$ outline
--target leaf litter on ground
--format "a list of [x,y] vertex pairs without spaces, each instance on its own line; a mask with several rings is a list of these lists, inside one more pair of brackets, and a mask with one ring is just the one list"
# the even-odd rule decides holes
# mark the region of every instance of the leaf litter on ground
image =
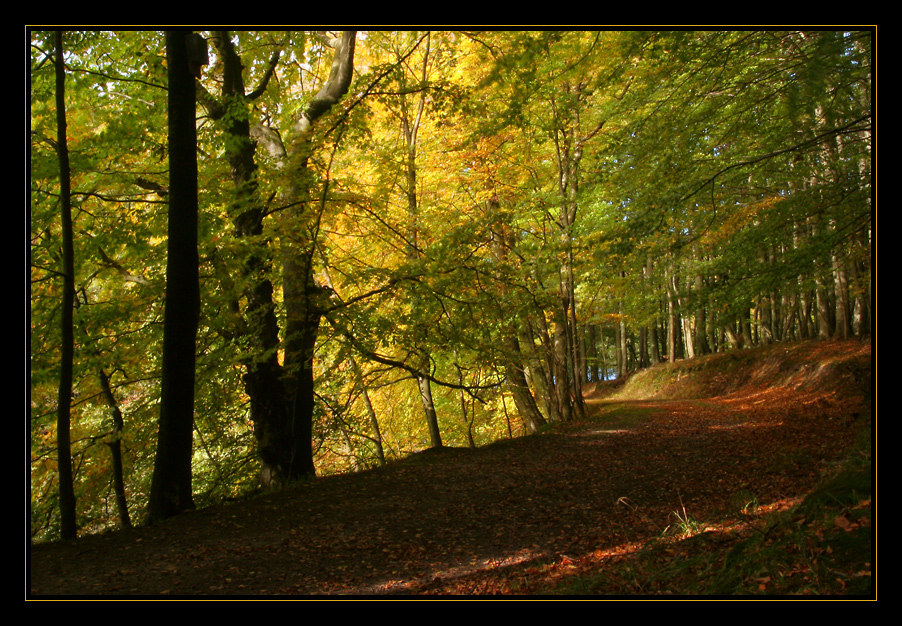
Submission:
[[[601,383],[587,396],[592,417],[533,436],[504,441],[477,449],[456,449],[417,455],[383,469],[322,479],[243,502],[189,513],[159,525],[30,547],[27,566],[29,596],[111,596],[524,595],[623,595],[862,594],[872,591],[869,446],[859,443],[866,409],[870,345],[851,342],[809,342],[741,356],[743,368],[720,374],[726,357],[718,354],[691,367],[709,389],[702,397],[667,400],[642,390],[641,372],[611,395]],[[849,451],[869,459],[858,463],[856,478],[848,478]],[[823,480],[838,474],[846,478],[839,492]]]

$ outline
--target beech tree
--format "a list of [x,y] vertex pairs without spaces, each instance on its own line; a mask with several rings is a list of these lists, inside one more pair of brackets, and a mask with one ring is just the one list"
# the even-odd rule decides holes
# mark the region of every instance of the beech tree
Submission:
[[198,171],[194,80],[205,60],[207,45],[186,31],[166,31],[166,46],[168,76],[169,166],[168,257],[167,264],[159,434],[149,502],[149,520],[159,521],[194,507],[192,487],[192,455],[194,418],[195,346],[200,308],[198,242]]
[[[317,147],[312,127],[348,90],[353,74],[355,32],[347,31],[337,39],[320,32],[316,41],[334,51],[329,76],[281,135],[275,128],[250,119],[248,103],[263,94],[280,57],[274,52],[258,87],[248,95],[245,91],[242,62],[228,32],[219,31],[214,38],[222,66],[222,97],[219,102],[201,87],[201,99],[214,119],[224,119],[227,150],[236,196],[233,212],[234,234],[239,238],[260,237],[268,211],[259,197],[255,145],[264,147],[280,176],[278,229],[281,245],[282,288],[286,317],[284,339],[279,340],[272,283],[266,271],[274,253],[252,243],[243,263],[243,273],[251,282],[244,292],[248,302],[243,330],[254,349],[246,361],[245,388],[250,398],[254,431],[263,465],[263,482],[268,485],[283,484],[315,473],[311,444],[314,403],[313,362],[320,319],[328,298],[327,290],[315,282],[314,269],[319,207],[314,194],[315,182],[307,166]],[[284,350],[284,362],[279,364],[277,350]]]

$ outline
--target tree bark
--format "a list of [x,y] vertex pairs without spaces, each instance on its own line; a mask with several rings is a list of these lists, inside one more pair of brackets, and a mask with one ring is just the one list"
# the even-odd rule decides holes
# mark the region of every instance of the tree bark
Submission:
[[380,426],[376,412],[369,395],[360,366],[355,358],[352,355],[349,360],[353,370],[356,381],[360,388],[361,395],[373,433],[371,439],[374,443],[376,455],[380,466],[385,466],[386,462]]
[[516,336],[511,335],[506,339],[509,354],[506,358],[505,371],[514,398],[514,402],[528,432],[533,433],[537,432],[547,423],[541,413],[530,390],[522,365],[522,359],[519,342]]
[[[219,31],[214,39],[223,62],[222,103],[215,100],[198,84],[197,88],[212,118],[226,118],[227,152],[236,193],[233,223],[236,238],[251,242],[242,267],[243,277],[250,282],[244,293],[247,300],[243,331],[254,347],[245,363],[244,385],[250,400],[255,439],[262,464],[261,483],[269,489],[315,473],[312,445],[314,394],[313,360],[321,316],[330,292],[316,284],[313,278],[313,237],[306,224],[311,183],[307,162],[314,149],[310,135],[313,123],[324,114],[347,92],[352,77],[355,33],[347,30],[338,40],[319,34],[323,43],[336,49],[329,78],[298,117],[291,130],[287,149],[280,135],[271,129],[249,121],[249,101],[263,93],[280,57],[275,52],[259,86],[250,94],[246,94],[241,62],[227,31]],[[255,242],[262,234],[266,211],[258,190],[255,142],[266,148],[289,183],[281,197],[285,207],[280,220],[282,285],[286,316],[284,343],[280,342],[272,281],[267,277],[274,263],[268,245]],[[279,350],[284,352],[284,365],[278,361]]]
[[63,31],[57,31],[54,38],[55,46],[56,105],[57,113],[57,151],[59,166],[62,246],[63,250],[61,274],[63,278],[63,292],[61,306],[61,341],[57,417],[57,451],[60,516],[61,523],[60,532],[62,539],[75,539],[77,534],[76,505],[72,464],[70,428],[73,381],[74,341],[75,276],[74,261],[74,241],[71,208],[71,192],[70,169],[67,135],[65,98],[65,71],[63,53]]
[[124,427],[121,409],[113,394],[107,373],[99,367],[98,376],[102,393],[112,416],[113,424],[112,435],[108,444],[111,452],[114,484],[114,490],[121,526],[128,529],[132,526],[126,498],[121,447],[122,432]]
[[167,282],[164,322],[163,356],[160,413],[158,439],[149,503],[149,522],[159,521],[194,508],[192,489],[193,424],[195,367],[195,347],[200,305],[199,287],[198,230],[198,174],[196,140],[196,120],[194,75],[189,69],[187,31],[166,31],[166,46],[168,70],[169,160],[170,189],[169,200]]
[[315,475],[312,445],[312,421],[315,401],[313,363],[320,320],[327,305],[329,291],[316,283],[313,274],[313,259],[319,219],[310,213],[312,181],[308,167],[310,157],[316,148],[310,137],[313,123],[332,108],[348,90],[352,79],[356,31],[345,31],[340,38],[330,39],[321,33],[322,41],[335,50],[329,78],[303,111],[294,126],[282,168],[290,183],[282,198],[284,205],[290,208],[284,212],[282,222],[282,278],[286,318],[285,353],[284,361],[287,420],[275,428],[281,435],[277,464],[271,467],[271,474],[280,484]]
[[[282,463],[283,430],[280,426],[287,421],[288,409],[282,367],[278,360],[280,345],[278,323],[275,312],[274,287],[270,278],[273,262],[269,242],[259,243],[264,230],[265,206],[259,194],[255,148],[249,114],[251,97],[247,94],[242,71],[243,65],[227,31],[217,31],[212,39],[222,63],[222,83],[221,100],[217,100],[197,84],[201,100],[211,118],[224,120],[225,144],[235,196],[231,210],[234,237],[244,245],[241,270],[246,306],[238,327],[250,346],[243,359],[245,391],[250,399],[250,416],[253,424],[257,453],[261,460],[261,483],[270,486],[274,468]],[[262,94],[281,56],[276,51],[270,60],[268,70],[253,94]],[[284,159],[283,146],[267,143],[268,148]],[[267,139],[257,132],[256,139],[263,142]]]

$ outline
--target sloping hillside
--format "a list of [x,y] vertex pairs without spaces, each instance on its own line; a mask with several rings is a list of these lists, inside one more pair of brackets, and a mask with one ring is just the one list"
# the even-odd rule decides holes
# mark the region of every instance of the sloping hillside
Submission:
[[29,548],[27,591],[34,599],[61,596],[133,596],[137,597],[485,594],[653,595],[818,594],[866,594],[872,590],[870,448],[858,439],[865,424],[869,345],[827,342],[776,347],[651,368],[618,388],[597,389],[589,401],[594,416],[585,422],[564,424],[538,435],[504,441],[479,449],[436,452],[360,474],[324,478],[249,501],[185,514],[159,525]]
[[592,390],[591,397],[615,400],[709,398],[769,390],[810,391],[838,394],[860,394],[869,383],[870,369],[870,344],[860,342],[809,341],[708,355],[694,359],[661,364],[635,373],[626,380],[603,383]]

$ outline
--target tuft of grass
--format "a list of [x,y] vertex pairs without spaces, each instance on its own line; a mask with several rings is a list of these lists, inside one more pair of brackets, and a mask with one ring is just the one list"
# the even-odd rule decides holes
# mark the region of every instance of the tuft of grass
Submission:
[[686,539],[701,533],[705,525],[689,515],[680,496],[681,511],[672,511],[671,516],[676,519],[676,522],[667,526],[662,533],[663,536],[674,534],[681,539]]
[[757,496],[749,490],[742,490],[730,497],[730,512],[737,513],[742,516],[752,516],[756,514],[760,506]]

